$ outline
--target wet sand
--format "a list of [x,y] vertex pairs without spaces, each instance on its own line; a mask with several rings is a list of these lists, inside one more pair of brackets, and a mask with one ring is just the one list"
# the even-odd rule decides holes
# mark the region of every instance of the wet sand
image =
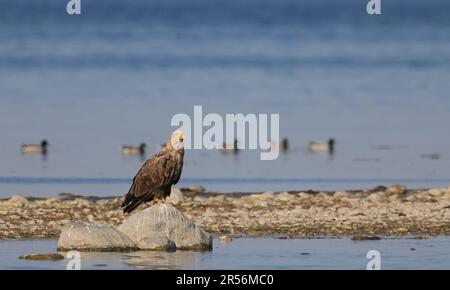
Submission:
[[[410,235],[420,239],[427,236],[450,235],[450,188],[440,188],[409,190],[400,185],[386,187],[381,186],[370,190],[358,190],[346,192],[283,192],[277,193],[269,192],[249,194],[243,193],[224,194],[182,189],[182,193],[174,194],[170,201],[186,216],[213,234],[228,234],[238,236],[272,236],[280,238],[331,236],[335,237],[352,236],[356,240],[373,239],[379,236],[403,236]],[[93,196],[88,197],[71,194],[63,194],[56,198],[38,198],[15,196],[0,201],[0,239],[51,238],[57,238],[63,225],[68,222],[78,220],[119,225],[126,217],[119,208],[123,197],[109,197],[101,198]],[[147,204],[138,209],[151,206]]]

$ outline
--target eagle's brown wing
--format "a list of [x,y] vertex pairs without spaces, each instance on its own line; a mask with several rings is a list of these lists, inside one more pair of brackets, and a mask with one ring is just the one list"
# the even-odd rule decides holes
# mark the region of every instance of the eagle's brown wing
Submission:
[[150,159],[146,161],[134,178],[133,183],[122,205],[122,207],[125,213],[129,213],[142,203],[153,200],[158,195],[169,195],[170,193],[171,185],[177,182],[181,174],[182,160],[178,159],[168,151],[162,150]]

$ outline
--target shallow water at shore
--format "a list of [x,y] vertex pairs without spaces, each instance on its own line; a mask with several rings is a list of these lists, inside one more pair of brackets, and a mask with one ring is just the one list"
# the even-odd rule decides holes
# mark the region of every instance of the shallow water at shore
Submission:
[[[335,239],[330,238],[312,239],[279,239],[267,237],[263,238],[238,238],[227,244],[214,240],[213,252],[192,252],[186,251],[170,252],[158,252],[144,251],[125,253],[82,253],[82,269],[365,269],[368,262],[366,255],[369,250],[378,250],[381,255],[381,269],[450,269],[450,250],[448,246],[450,237],[437,237],[421,240],[406,238],[391,238],[372,241],[353,241],[349,238]],[[0,242],[0,251],[2,258],[0,262],[0,269],[65,269],[68,260],[52,261],[39,261],[19,260],[18,256],[31,253],[50,253],[56,250],[56,240],[25,240],[11,241],[5,240]]]
[[[450,184],[450,179],[336,179],[306,178],[292,178],[288,179],[276,178],[184,178],[179,182],[179,187],[189,187],[201,185],[211,192],[239,192],[243,193],[247,192],[284,191],[305,191],[309,190],[320,191],[328,191],[351,190],[367,188],[373,188],[379,185],[403,184],[411,189],[448,187]],[[73,193],[79,195],[89,195],[101,197],[112,196],[119,196],[128,191],[132,178],[42,178],[0,177],[0,199],[4,198],[8,198],[16,194],[34,197],[49,197],[58,195],[60,193]]]

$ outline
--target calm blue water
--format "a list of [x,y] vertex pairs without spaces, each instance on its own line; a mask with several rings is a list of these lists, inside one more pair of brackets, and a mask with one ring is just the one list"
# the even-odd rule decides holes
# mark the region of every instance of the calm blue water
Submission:
[[[180,251],[169,253],[163,252],[143,251],[127,253],[81,253],[81,269],[253,269],[356,269],[365,270],[369,261],[366,257],[368,251],[375,250],[380,252],[381,269],[450,269],[449,237],[438,237],[425,240],[403,239],[384,239],[377,241],[368,241],[354,242],[347,238],[341,239],[316,239],[306,240],[298,239],[282,240],[270,238],[239,238],[226,245],[215,240],[213,251],[204,253],[184,251]],[[0,241],[0,253],[2,257],[0,264],[0,269],[57,269],[64,270],[69,260],[53,261],[39,261],[19,260],[17,256],[33,253],[51,253],[55,252],[57,240],[22,240],[20,241]]]
[[[16,193],[50,195],[65,191],[109,195],[118,194],[128,189],[127,181],[139,170],[140,158],[124,158],[118,153],[122,144],[149,143],[152,154],[171,131],[170,121],[173,114],[181,112],[193,115],[193,105],[203,105],[204,113],[280,113],[281,136],[289,137],[293,152],[274,161],[259,161],[259,152],[245,152],[237,158],[203,150],[187,152],[182,185],[203,183],[208,189],[230,191],[350,188],[402,181],[415,187],[450,185],[450,113],[450,22],[448,1],[429,1],[409,0],[383,1],[383,16],[368,16],[365,11],[366,1],[295,0],[141,0],[137,1],[113,0],[82,1],[82,16],[70,16],[65,13],[66,1],[54,0],[33,1],[19,0],[0,0],[0,177],[0,197]],[[307,154],[306,147],[310,140],[327,140],[330,136],[337,139],[337,150],[333,157]],[[22,143],[38,142],[46,137],[51,143],[49,156],[44,162],[40,156],[22,156],[18,150]],[[103,183],[28,183],[26,178],[105,179]],[[420,157],[424,154],[440,154],[439,161]],[[377,145],[391,145],[391,150],[375,150]],[[25,182],[8,182],[11,177],[24,178]],[[122,181],[109,183],[110,178]]]

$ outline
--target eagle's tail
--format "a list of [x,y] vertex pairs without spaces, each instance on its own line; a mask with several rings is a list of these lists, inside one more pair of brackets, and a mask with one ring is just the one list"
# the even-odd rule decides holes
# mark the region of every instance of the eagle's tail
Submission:
[[136,208],[142,203],[145,201],[138,199],[133,199],[129,201],[124,201],[122,205],[123,211],[125,213],[129,213],[133,211]]

